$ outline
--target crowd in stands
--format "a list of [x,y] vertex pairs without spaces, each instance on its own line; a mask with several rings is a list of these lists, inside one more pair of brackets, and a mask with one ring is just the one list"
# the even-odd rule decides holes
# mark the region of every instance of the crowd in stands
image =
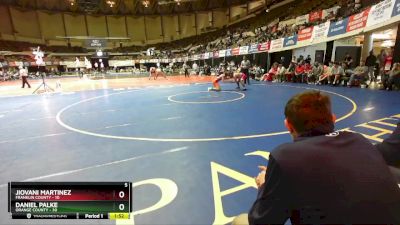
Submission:
[[[257,16],[221,29],[211,32],[192,37],[166,43],[162,43],[151,46],[153,50],[151,55],[146,54],[146,50],[150,47],[136,46],[122,47],[112,50],[118,52],[127,53],[134,52],[140,54],[132,55],[114,56],[110,59],[119,60],[146,59],[157,58],[170,58],[183,57],[230,48],[239,47],[243,45],[248,45],[252,43],[259,43],[296,34],[299,30],[328,21],[336,21],[359,12],[370,6],[380,1],[376,0],[338,0],[318,1],[312,0],[310,1],[302,1],[296,5],[286,7],[281,11],[277,10],[276,14],[267,15],[268,19],[265,19],[266,15],[262,13]],[[316,63],[311,63],[309,59],[300,57],[299,59],[293,59],[289,67],[286,68],[278,62],[273,64],[268,73],[261,77],[261,80],[280,82],[300,82],[322,84],[339,85],[339,83],[350,86],[357,85],[364,82],[363,79],[357,79],[365,72],[363,68],[352,68],[351,64],[343,62],[335,62],[322,64]],[[340,7],[337,11],[333,11],[322,19],[317,21],[309,22],[303,24],[280,26],[275,22],[277,18],[281,21],[289,20],[314,11],[333,7],[338,6]],[[32,44],[24,42],[0,41],[0,50],[23,51],[32,50]],[[46,46],[38,45],[46,52],[73,52],[78,53],[87,52],[87,50],[79,47],[55,46]],[[207,75],[213,73],[218,74],[221,70],[220,64],[212,68],[208,65],[201,66],[199,65],[195,72],[197,74],[203,74]],[[27,56],[6,56],[0,60],[15,61],[33,61]],[[257,71],[252,74],[262,75],[262,66],[254,66],[251,71]],[[382,76],[382,80],[387,87],[386,83],[390,83],[388,77],[385,84],[385,76]],[[236,66],[232,65],[224,68],[229,71]],[[69,57],[63,57],[62,60],[68,60]],[[70,60],[75,62],[74,57],[70,57]],[[389,74],[390,70],[386,70],[385,74]],[[178,69],[171,66],[170,70]],[[372,77],[371,73],[367,72],[368,76]],[[207,72],[209,66],[209,72]]]
[[[203,34],[166,43],[162,43],[149,46],[128,46],[115,48],[111,51],[124,53],[133,52],[139,52],[143,53],[135,58],[143,58],[147,49],[152,47],[157,50],[153,56],[158,58],[167,57],[182,57],[224,49],[238,47],[254,43],[258,43],[267,41],[296,34],[301,29],[324,22],[328,20],[334,21],[358,12],[367,7],[380,1],[377,0],[368,0],[364,1],[358,0],[339,0],[317,1],[314,0],[310,1],[303,1],[297,4],[286,7],[281,11],[278,11],[271,14],[259,13],[257,16],[218,30]],[[341,6],[336,14],[332,13],[324,18],[324,20],[296,25],[278,27],[276,23],[270,23],[274,21],[278,18],[281,22],[310,12],[321,9],[325,9],[334,6]],[[28,51],[32,48],[32,43],[11,41],[0,41],[0,50],[5,50],[17,52]],[[38,45],[46,52],[65,53],[85,53],[89,51],[81,47],[53,46]]]
[[391,90],[396,86],[400,89],[400,64],[398,63],[393,64],[392,51],[387,52],[384,50],[377,56],[375,56],[372,51],[365,61],[356,66],[351,56],[348,53],[343,60],[339,62],[329,62],[327,66],[319,62],[311,62],[311,57],[308,55],[305,59],[303,55],[298,58],[293,57],[288,68],[285,67],[283,62],[274,62],[270,70],[262,76],[260,78],[261,81],[274,82],[284,82],[305,83],[318,85],[345,86],[349,87],[362,86],[368,87],[372,82],[377,82],[379,76],[383,91],[384,90]]
[[[376,3],[380,0],[369,0],[365,1],[357,0],[332,0],[330,1],[305,1],[296,6],[286,7],[284,11],[278,12],[278,16],[272,15],[266,19],[266,15],[262,13],[253,18],[213,32],[202,34],[197,36],[162,44],[154,45],[156,52],[155,57],[182,57],[225,49],[238,47],[255,43],[259,43],[294,35],[300,30],[312,26],[328,21],[336,21],[357,13]],[[279,21],[283,21],[296,18],[298,16],[306,14],[316,10],[329,8],[335,6],[339,6],[337,12],[333,11],[323,19],[311,22],[307,22],[303,24],[277,27],[277,23],[270,23],[278,17]],[[140,47],[134,46],[117,49],[120,51],[140,50]]]

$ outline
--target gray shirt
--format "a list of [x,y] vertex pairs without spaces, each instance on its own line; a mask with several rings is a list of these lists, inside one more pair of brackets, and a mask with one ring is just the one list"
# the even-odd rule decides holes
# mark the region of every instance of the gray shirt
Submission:
[[249,60],[243,60],[241,63],[241,68],[246,69],[250,68],[251,64]]
[[345,75],[344,70],[341,66],[335,67],[335,65],[332,69],[332,75]]

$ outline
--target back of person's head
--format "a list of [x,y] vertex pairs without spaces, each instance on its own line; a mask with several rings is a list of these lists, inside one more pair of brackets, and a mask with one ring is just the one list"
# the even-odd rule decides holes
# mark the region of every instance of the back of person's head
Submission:
[[335,118],[331,110],[331,102],[329,96],[325,95],[318,91],[308,91],[298,94],[294,96],[288,101],[286,105],[285,110],[286,125],[293,137],[302,136],[313,136],[331,133],[334,131],[334,122]]

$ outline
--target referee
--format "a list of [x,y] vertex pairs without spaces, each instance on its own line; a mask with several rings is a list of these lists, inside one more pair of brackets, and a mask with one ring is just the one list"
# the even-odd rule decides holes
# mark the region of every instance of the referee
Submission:
[[245,57],[247,56],[243,56],[243,60],[241,62],[241,72],[245,74],[247,78],[246,80],[248,85],[250,85],[250,79],[249,68],[250,70],[251,62]]
[[25,88],[25,84],[27,84],[28,88],[32,88],[31,87],[27,79],[28,79],[28,70],[24,68],[21,65],[19,72],[19,74],[22,80],[22,88]]

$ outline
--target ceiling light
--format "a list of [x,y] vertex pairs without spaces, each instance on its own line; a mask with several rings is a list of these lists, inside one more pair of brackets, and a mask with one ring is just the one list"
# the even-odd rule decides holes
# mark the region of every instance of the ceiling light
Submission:
[[99,57],[103,56],[103,52],[100,50],[96,52],[96,55]]
[[394,41],[390,40],[386,40],[388,41],[384,41],[381,45],[381,47],[393,47],[395,45]]
[[113,8],[116,3],[114,2],[116,1],[109,0],[105,2],[110,6],[108,7]]
[[391,38],[390,34],[385,33],[387,34],[381,33],[376,33],[378,34],[373,34],[372,37],[374,39],[389,39]]
[[142,3],[144,6],[145,7],[147,8],[150,4],[150,1],[148,0],[143,0]]

